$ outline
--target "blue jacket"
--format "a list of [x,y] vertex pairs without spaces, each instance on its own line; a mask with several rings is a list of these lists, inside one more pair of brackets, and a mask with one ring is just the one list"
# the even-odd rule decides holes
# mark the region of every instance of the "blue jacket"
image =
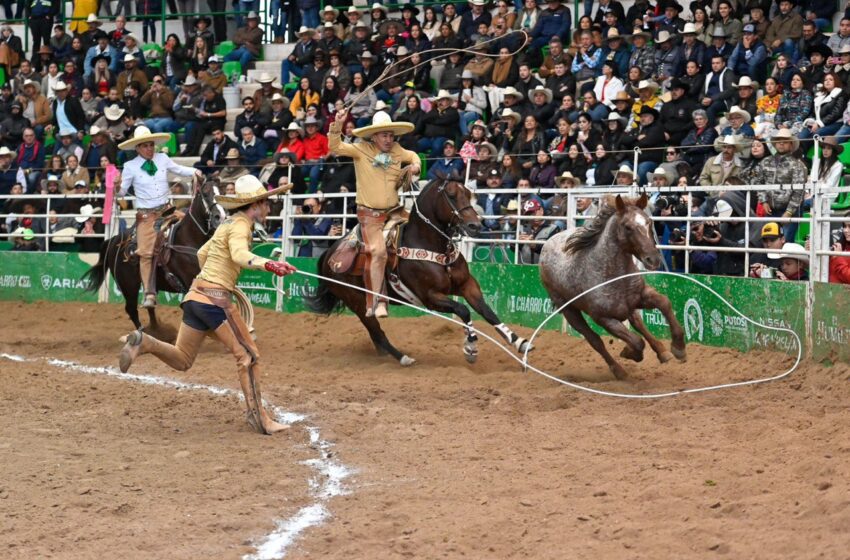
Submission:
[[477,33],[478,24],[485,23],[489,27],[492,22],[492,14],[486,10],[477,19],[473,21],[473,15],[472,11],[465,12],[461,17],[461,21],[459,30],[459,34],[463,37],[468,39],[473,35]]
[[248,147],[244,147],[242,142],[238,143],[240,152],[242,157],[242,163],[253,173],[258,163],[267,157],[268,149],[266,143],[261,139],[255,136],[253,145]]
[[550,38],[554,36],[564,39],[569,31],[571,23],[571,11],[566,7],[562,5],[556,11],[551,11],[547,9],[542,10],[537,22],[531,32],[532,38]]
[[[92,74],[93,68],[91,62],[98,53],[98,46],[94,45],[88,49],[85,56],[84,63],[83,74],[86,79]],[[111,69],[117,55],[116,49],[110,45],[107,45],[107,50],[103,53],[111,58],[109,65]],[[121,67],[123,70],[123,65]]]
[[[113,58],[109,69],[116,75],[125,69],[123,58],[127,54],[120,49]],[[146,63],[144,56],[143,51],[139,50],[133,53],[137,61],[137,68],[144,70]]]
[[[297,236],[305,235],[310,236],[327,236],[333,224],[331,219],[327,218],[319,218],[317,219],[296,219],[293,228],[292,235]],[[313,252],[314,244],[327,246],[328,240],[320,240],[298,239],[297,242],[299,243],[298,256],[313,257]]]
[[12,186],[17,183],[17,173],[18,169],[13,160],[13,162],[6,171],[0,170],[0,195],[6,195],[10,194]]
[[438,178],[438,172],[447,177],[454,171],[461,175],[464,171],[463,160],[460,158],[454,158],[448,159],[444,157],[433,163],[428,170],[427,175],[427,180],[434,180]]
[[[766,64],[763,63],[767,60],[768,54],[765,44],[761,41],[757,41],[750,49],[743,48],[743,43],[739,43],[735,48],[729,58],[727,65],[737,76],[749,76],[756,81],[763,82],[766,75]],[[749,70],[752,68],[758,69],[756,75]]]

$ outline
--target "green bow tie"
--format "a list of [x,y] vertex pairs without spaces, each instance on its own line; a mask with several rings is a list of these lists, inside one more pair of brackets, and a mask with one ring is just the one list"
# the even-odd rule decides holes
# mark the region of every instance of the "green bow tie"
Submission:
[[142,164],[141,169],[148,173],[149,176],[154,176],[158,170],[156,164],[151,160],[147,160]]

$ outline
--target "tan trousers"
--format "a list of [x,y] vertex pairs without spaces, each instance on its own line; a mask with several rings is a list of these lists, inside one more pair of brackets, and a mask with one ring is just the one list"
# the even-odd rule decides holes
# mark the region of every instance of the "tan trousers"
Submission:
[[[361,229],[361,233],[365,247],[366,260],[364,274],[364,282],[366,289],[374,292],[385,293],[384,286],[384,277],[387,258],[386,246],[383,236],[383,229],[388,217],[388,211],[375,210],[358,205],[357,216]],[[373,294],[366,293],[366,308],[373,310],[377,302]]]
[[152,267],[152,261],[156,239],[156,233],[154,227],[156,219],[161,215],[160,211],[141,210],[137,213],[136,222],[137,248],[136,252],[140,260],[140,272],[141,280],[144,286],[144,294],[155,293],[154,291],[149,291],[148,287],[154,285],[151,281]]

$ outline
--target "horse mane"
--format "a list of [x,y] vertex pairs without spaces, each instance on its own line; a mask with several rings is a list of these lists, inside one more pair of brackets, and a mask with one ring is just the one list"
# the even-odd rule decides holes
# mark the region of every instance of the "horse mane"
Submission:
[[[617,212],[615,199],[612,195],[605,196],[598,212],[591,222],[585,225],[576,229],[573,234],[569,236],[563,247],[563,251],[568,254],[575,254],[592,249],[596,244],[610,219]],[[627,205],[635,205],[635,200],[623,198],[623,202]]]

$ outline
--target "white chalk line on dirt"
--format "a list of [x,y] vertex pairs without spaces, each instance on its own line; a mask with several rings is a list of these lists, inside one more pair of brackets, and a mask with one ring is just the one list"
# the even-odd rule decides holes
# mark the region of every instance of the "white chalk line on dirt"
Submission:
[[[319,457],[301,462],[314,470],[314,475],[308,479],[308,484],[316,501],[299,509],[293,516],[275,521],[275,530],[260,539],[255,546],[256,552],[244,556],[243,560],[274,560],[284,558],[287,550],[303,532],[310,528],[321,524],[331,516],[326,504],[331,498],[348,493],[343,481],[354,473],[351,469],[332,459],[331,443],[321,438],[320,429],[315,426],[304,426],[310,438],[310,446],[319,453]],[[137,374],[123,373],[113,367],[89,366],[70,361],[46,357],[32,358],[0,352],[0,358],[15,362],[44,362],[51,366],[73,372],[111,377],[124,381],[183,390],[206,392],[218,397],[236,397],[243,401],[243,395],[235,390],[211,385],[184,382],[176,379],[148,374]],[[278,406],[269,405],[277,421],[288,424],[302,423],[308,418],[304,415],[287,411]]]
[[[797,369],[802,360],[803,344],[798,334],[789,328],[761,323],[747,316],[711,287],[693,277],[679,273],[664,271],[641,271],[622,275],[597,284],[574,297],[561,306],[540,323],[533,333],[521,358],[515,355],[512,349],[504,345],[498,340],[474,326],[466,324],[457,319],[388,295],[369,290],[360,286],[302,270],[295,270],[296,274],[352,288],[420,311],[424,313],[455,324],[472,331],[494,344],[523,367],[524,371],[530,371],[557,383],[574,389],[596,395],[626,399],[657,399],[761,384],[785,378]],[[615,392],[592,388],[565,380],[538,368],[528,362],[528,353],[534,339],[546,323],[565,308],[586,295],[607,285],[627,278],[651,275],[663,275],[681,277],[701,287],[716,297],[738,315],[754,326],[774,331],[785,332],[791,335],[796,341],[797,355],[794,364],[788,369],[780,374],[756,379],[656,393],[636,394]],[[282,276],[276,284],[273,277],[273,288],[251,288],[275,290],[285,295]]]

